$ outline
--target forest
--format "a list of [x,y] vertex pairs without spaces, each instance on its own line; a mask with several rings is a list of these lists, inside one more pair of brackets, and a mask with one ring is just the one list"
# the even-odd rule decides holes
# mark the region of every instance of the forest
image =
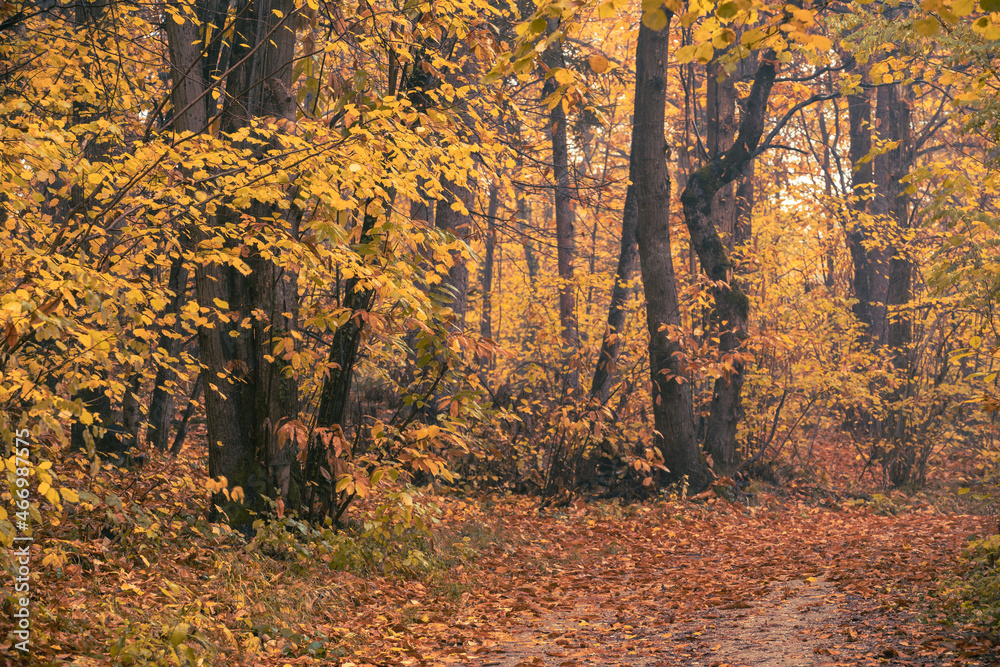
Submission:
[[1000,661],[1000,533],[995,512],[1000,476],[1000,216],[1000,72],[1000,0],[348,0],[0,0],[0,436],[6,481],[0,488],[0,662],[51,665],[776,665],[993,664]]

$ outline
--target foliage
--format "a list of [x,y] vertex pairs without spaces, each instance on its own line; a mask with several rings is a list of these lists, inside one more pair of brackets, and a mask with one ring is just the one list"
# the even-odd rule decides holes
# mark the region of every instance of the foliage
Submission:
[[[361,622],[346,629],[359,583],[348,576],[399,578],[439,588],[453,609],[474,586],[476,559],[518,556],[535,568],[530,580],[576,562],[611,570],[575,530],[626,537],[625,555],[639,544],[716,543],[709,526],[735,530],[745,519],[769,531],[779,524],[729,507],[770,493],[759,478],[784,483],[778,495],[872,484],[867,500],[846,503],[852,524],[873,536],[906,513],[885,487],[995,486],[999,400],[996,0],[899,3],[180,0],[163,4],[22,2],[0,4],[0,439],[6,484],[0,485],[0,547],[22,534],[46,538],[38,572],[51,577],[43,632],[65,644],[84,622],[64,610],[98,599],[87,650],[122,664],[254,663],[260,657],[328,661],[366,650]],[[671,218],[659,232],[678,298],[669,323],[645,317],[647,293],[628,233],[638,31],[668,31],[670,52],[655,80],[667,99],[662,129],[672,192],[657,203]],[[652,378],[690,398],[696,453],[710,475],[692,487],[667,466],[677,433],[657,433]],[[512,521],[524,521],[527,501],[503,500],[504,526],[478,524],[489,512],[459,499],[485,492],[527,494],[553,509],[543,530],[572,535],[578,553],[542,546]],[[349,582],[335,610],[315,624],[289,622],[289,594]],[[994,616],[993,542],[980,542],[969,552],[980,571],[963,594]],[[438,618],[395,589],[403,614],[380,607],[382,632]],[[649,501],[692,493],[698,508],[604,505],[587,519],[582,497]],[[704,202],[708,231],[689,220],[692,184],[728,182]],[[722,420],[732,425],[733,461],[712,460],[709,431]],[[620,344],[602,391],[588,391],[601,349]],[[712,172],[732,151],[751,150],[739,174]],[[651,343],[665,338],[672,372],[650,363]],[[896,275],[896,283],[863,295],[863,277]],[[292,601],[312,618],[325,589]],[[732,593],[698,574],[705,595]],[[151,609],[107,596],[149,596]],[[721,262],[707,267],[705,248],[719,246]],[[733,300],[745,321],[735,323],[722,307]],[[720,413],[719,397],[729,391],[737,401]]]

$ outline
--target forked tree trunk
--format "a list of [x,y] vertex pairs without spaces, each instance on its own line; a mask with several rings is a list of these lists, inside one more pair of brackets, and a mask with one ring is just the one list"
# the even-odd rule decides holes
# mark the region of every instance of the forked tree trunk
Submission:
[[749,313],[749,302],[733,272],[733,267],[727,248],[713,222],[713,200],[720,190],[745,174],[761,138],[766,120],[768,100],[776,75],[776,61],[769,52],[763,59],[755,75],[753,85],[746,101],[736,138],[731,147],[691,174],[681,198],[686,224],[703,270],[707,277],[717,285],[713,290],[715,301],[712,317],[720,332],[720,351],[731,356],[725,375],[717,382],[711,403],[705,445],[723,469],[730,466],[735,456],[736,430],[741,417],[740,396],[744,380],[744,364],[738,357],[738,349],[746,338]]
[[[744,367],[738,362],[733,364],[731,369],[714,382],[712,403],[705,426],[704,449],[711,456],[716,472],[727,475],[737,461],[737,429],[743,413],[740,395],[744,379]],[[718,159],[735,144],[739,128],[736,115],[737,99],[735,77],[742,72],[749,71],[756,61],[755,57],[749,56],[740,62],[735,73],[727,75],[718,63],[709,64],[707,75],[707,124],[706,141],[710,160]],[[731,254],[736,246],[750,239],[750,215],[753,205],[753,163],[749,160],[734,181],[720,187],[712,199],[711,221],[725,248],[726,254]],[[714,324],[721,326],[719,350],[723,356],[736,352],[745,334],[734,331],[717,307],[713,315]],[[745,325],[736,324],[741,330]]]

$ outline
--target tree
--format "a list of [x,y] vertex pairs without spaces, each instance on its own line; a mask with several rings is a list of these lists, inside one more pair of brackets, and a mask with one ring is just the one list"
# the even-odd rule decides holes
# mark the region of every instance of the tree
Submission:
[[[680,311],[672,259],[669,225],[670,181],[667,167],[663,132],[666,97],[666,65],[669,59],[669,30],[652,30],[645,22],[640,26],[636,52],[636,93],[629,179],[634,183],[637,206],[636,234],[647,306],[647,324],[649,332],[649,363],[653,389],[652,396],[657,442],[671,476],[677,480],[686,476],[693,488],[700,488],[706,481],[705,465],[699,451],[694,424],[690,384],[680,365],[679,346],[672,337],[673,330],[681,326]],[[662,7],[669,25],[672,12]]]

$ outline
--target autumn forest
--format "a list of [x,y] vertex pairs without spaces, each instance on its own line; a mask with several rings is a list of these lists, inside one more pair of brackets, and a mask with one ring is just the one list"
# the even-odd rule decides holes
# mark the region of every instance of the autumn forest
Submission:
[[996,522],[1000,395],[1000,94],[1000,3],[996,0],[641,0],[157,0],[2,0],[0,15],[0,426],[6,483],[0,486],[0,660],[77,665],[732,665],[993,664],[1000,635],[1000,539]]

